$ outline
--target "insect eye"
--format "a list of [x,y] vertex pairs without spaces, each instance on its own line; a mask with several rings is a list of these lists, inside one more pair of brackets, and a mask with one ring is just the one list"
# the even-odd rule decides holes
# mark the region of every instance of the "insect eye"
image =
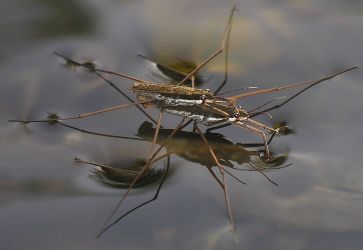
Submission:
[[200,99],[202,100],[200,101],[204,101],[203,102],[207,100],[207,99],[206,95],[201,95]]

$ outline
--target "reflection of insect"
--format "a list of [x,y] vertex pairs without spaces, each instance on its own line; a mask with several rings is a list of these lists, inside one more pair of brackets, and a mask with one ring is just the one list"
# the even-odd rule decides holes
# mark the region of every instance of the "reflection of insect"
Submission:
[[[230,125],[234,125],[247,130],[260,136],[263,141],[265,155],[265,159],[269,160],[273,159],[270,153],[266,136],[265,131],[276,133],[280,130],[272,128],[253,119],[257,116],[278,108],[285,104],[309,88],[319,83],[356,68],[356,67],[349,68],[342,71],[314,81],[309,81],[286,85],[285,86],[248,92],[228,97],[221,97],[219,93],[225,82],[214,92],[207,90],[195,88],[194,83],[197,72],[218,55],[228,46],[229,35],[231,31],[231,25],[233,14],[236,8],[233,8],[228,20],[221,43],[220,48],[193,70],[184,76],[184,78],[176,85],[169,85],[157,83],[152,83],[121,73],[100,69],[90,62],[81,63],[58,54],[57,55],[65,59],[68,64],[85,67],[109,83],[111,86],[120,91],[114,84],[102,76],[101,73],[105,73],[119,76],[136,81],[131,88],[139,102],[134,102],[127,97],[132,103],[112,107],[72,117],[61,118],[57,117],[49,118],[45,120],[37,120],[40,122],[59,122],[71,119],[76,119],[124,108],[132,106],[136,106],[150,119],[157,125],[154,134],[149,158],[139,173],[130,184],[128,189],[110,216],[106,221],[105,226],[99,235],[100,235],[130,212],[130,211],[120,217],[110,224],[108,223],[131,189],[139,179],[150,167],[150,165],[158,159],[169,156],[172,152],[168,152],[162,156],[158,155],[164,145],[180,130],[192,122],[194,123],[194,130],[199,134],[218,168],[222,178],[217,178],[223,189],[230,222],[233,229],[234,225],[230,207],[225,173],[236,179],[220,162],[213,149],[208,142],[207,138],[201,131],[198,124],[203,124],[207,126],[215,126],[214,129]],[[305,86],[305,88],[286,100],[277,105],[266,108],[270,101],[251,111],[248,111],[237,105],[239,100],[244,97],[280,91],[285,89],[298,87]],[[164,112],[170,113],[183,117],[180,123],[169,135],[156,151],[154,150],[158,137],[161,126],[162,117]],[[145,108],[153,107],[161,111],[157,121],[153,120],[145,111],[141,106]],[[181,85],[189,80],[193,83],[191,87]],[[13,120],[20,122],[36,122],[33,120],[25,121]],[[78,159],[79,162],[89,163],[88,162]],[[161,184],[157,189],[160,190]],[[144,203],[137,207],[141,207]]]
[[[206,132],[204,135],[208,141],[208,144],[215,154],[219,162],[224,166],[233,169],[247,171],[260,171],[262,172],[284,168],[290,165],[281,166],[286,160],[288,156],[279,156],[278,161],[265,161],[260,158],[261,150],[257,149],[264,145],[260,143],[234,143],[218,133]],[[178,131],[172,138],[168,139],[169,135],[175,130],[173,129],[160,128],[156,144],[161,145],[172,154],[176,155],[188,161],[197,163],[207,168],[212,173],[212,168],[217,165],[210,155],[209,149],[199,135],[193,132],[183,131]],[[121,164],[122,168],[118,167],[114,167],[94,162],[84,162],[94,166],[93,173],[97,180],[105,184],[116,187],[128,187],[129,184],[146,163],[143,158],[138,158],[126,164],[116,163],[111,164],[117,166]],[[138,130],[137,137],[124,137],[122,139],[148,141],[152,141],[155,131],[151,122],[145,121],[140,126]],[[133,187],[146,186],[159,179],[163,171],[159,168],[153,167],[146,172]],[[93,132],[87,131],[58,121],[60,125],[87,133],[94,134]],[[240,165],[247,164],[247,167],[237,167],[234,163]],[[272,141],[273,136],[271,136],[268,143]],[[269,181],[274,182],[265,175]],[[218,183],[220,179],[216,179]]]

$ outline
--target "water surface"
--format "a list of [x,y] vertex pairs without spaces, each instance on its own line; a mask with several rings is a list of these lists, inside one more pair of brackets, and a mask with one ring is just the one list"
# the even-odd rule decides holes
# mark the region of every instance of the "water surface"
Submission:
[[[74,163],[74,157],[106,163],[130,164],[134,159],[147,155],[150,143],[92,136],[58,126],[43,124],[9,124],[8,119],[33,119],[44,118],[50,113],[73,115],[127,102],[121,96],[97,77],[82,70],[74,72],[62,67],[62,61],[52,54],[56,51],[78,59],[95,59],[102,67],[121,71],[151,81],[160,80],[149,62],[136,55],[141,54],[168,64],[180,61],[199,63],[217,48],[230,10],[236,2],[200,1],[101,1],[64,1],[60,4],[51,4],[46,1],[18,1],[2,3],[0,29],[3,35],[0,50],[0,68],[1,76],[0,105],[1,115],[0,126],[1,190],[0,203],[2,232],[0,238],[3,247],[7,249],[91,249],[304,249],[360,249],[363,244],[363,174],[360,154],[363,144],[361,111],[363,106],[362,70],[351,72],[313,88],[286,106],[271,113],[275,121],[286,121],[296,133],[275,138],[271,146],[273,152],[288,152],[288,162],[293,163],[291,167],[267,173],[281,186],[276,187],[256,172],[235,172],[249,185],[243,186],[229,177],[231,201],[237,228],[236,239],[228,231],[228,221],[222,192],[205,167],[178,157],[172,157],[172,173],[166,182],[157,201],[125,219],[96,241],[95,236],[124,191],[103,185],[91,178],[89,168]],[[229,77],[225,91],[247,86],[271,87],[285,83],[315,79],[353,65],[362,65],[363,35],[363,4],[359,1],[323,1],[319,3],[308,1],[238,1],[239,10],[234,20],[229,55]],[[70,123],[85,129],[134,137],[145,118],[138,110],[131,108],[125,110]],[[221,57],[208,65],[201,74],[206,83],[201,87],[213,89],[223,80],[224,61]],[[260,138],[239,129],[230,127],[218,131],[235,143],[258,142]],[[134,191],[127,201],[125,209],[153,196],[155,184]],[[273,97],[270,96],[250,97],[240,104],[250,109]],[[162,125],[173,128],[180,120],[168,114]],[[123,79],[111,78],[126,92],[133,82]],[[271,96],[292,95],[292,91]],[[262,117],[260,121],[270,123],[269,119]],[[157,117],[157,112],[151,111],[152,116]]]

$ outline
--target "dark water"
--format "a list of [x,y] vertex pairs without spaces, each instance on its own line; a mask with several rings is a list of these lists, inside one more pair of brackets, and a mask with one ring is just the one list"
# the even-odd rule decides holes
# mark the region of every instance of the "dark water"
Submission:
[[[148,80],[157,80],[150,63],[136,55],[141,54],[168,63],[179,61],[201,62],[218,46],[229,11],[235,2],[225,1],[124,1],[66,1],[56,4],[45,1],[23,1],[2,2],[0,21],[1,38],[0,55],[1,89],[0,93],[1,127],[0,221],[1,227],[0,241],[3,249],[262,249],[360,249],[363,244],[363,192],[361,150],[363,146],[362,125],[362,70],[345,74],[308,91],[285,107],[271,113],[276,121],[287,121],[296,133],[276,138],[271,146],[273,152],[289,152],[288,162],[294,163],[291,167],[266,173],[281,185],[277,188],[256,172],[234,172],[249,185],[243,186],[229,177],[230,197],[237,228],[236,238],[228,230],[228,222],[222,192],[205,167],[178,157],[172,157],[172,172],[155,203],[134,213],[96,240],[95,236],[124,191],[103,185],[89,177],[90,168],[74,163],[74,157],[111,164],[130,165],[134,160],[147,155],[150,143],[92,136],[58,126],[43,124],[9,124],[8,119],[40,119],[54,112],[64,116],[86,112],[126,102],[120,95],[95,76],[86,72],[72,72],[62,67],[61,62],[53,53],[57,51],[79,59],[94,59],[104,68],[115,69]],[[225,90],[230,90],[244,86],[270,87],[285,83],[314,79],[354,65],[362,65],[363,37],[363,3],[358,1],[238,1],[239,11],[234,19],[230,49],[229,80]],[[131,108],[125,110],[69,123],[90,130],[134,137],[145,118],[138,110]],[[224,65],[222,57],[207,65],[201,75],[207,82],[202,88],[214,88],[222,81]],[[219,131],[234,142],[252,142],[261,139],[231,126]],[[156,186],[152,185],[133,191],[126,203],[126,209],[152,196]],[[248,98],[241,105],[250,109],[272,97],[261,96]],[[165,116],[164,127],[174,127],[180,120],[172,116]],[[127,91],[133,82],[114,78],[120,88]],[[284,92],[274,96],[289,95],[293,92]],[[263,122],[269,123],[268,118],[261,118]],[[157,112],[150,112],[156,118]]]

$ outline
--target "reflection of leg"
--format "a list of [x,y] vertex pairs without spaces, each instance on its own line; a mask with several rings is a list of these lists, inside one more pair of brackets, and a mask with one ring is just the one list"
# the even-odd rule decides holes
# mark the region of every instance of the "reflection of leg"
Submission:
[[219,179],[213,171],[211,167],[207,167],[207,168],[213,177],[218,183],[221,187],[223,190],[224,188],[224,186],[220,179]]
[[207,140],[203,134],[198,127],[197,125],[196,128],[196,129],[198,133],[202,138],[210,153],[218,167],[222,176],[222,187],[224,194],[225,200],[229,218],[230,223],[233,231],[235,231],[235,227],[234,220],[232,214],[230,205],[228,192],[226,179],[225,175],[225,171],[224,167],[220,164],[218,160],[210,146]]
[[154,159],[156,156],[161,150],[172,138],[176,133],[182,129],[187,125],[189,124],[189,120],[187,123],[184,123],[185,119],[186,118],[182,118],[182,119],[178,125],[166,139],[161,143],[159,147],[154,153],[151,158],[152,159]]
[[106,231],[111,227],[117,223],[125,217],[136,210],[148,204],[157,199],[162,186],[167,176],[170,166],[170,157],[167,153],[167,164],[166,169],[163,174],[162,178],[159,184],[155,194],[152,198],[144,202],[129,210],[119,217],[113,222],[105,227],[103,229],[97,236],[98,239],[105,231]]
[[99,167],[106,169],[114,169],[114,167],[108,165],[102,164],[95,162],[88,161],[77,158],[73,159],[75,160],[75,162],[79,163],[86,164]]
[[97,132],[87,130],[73,126],[66,124],[60,121],[56,122],[62,126],[84,133],[94,135],[106,137],[116,138],[121,139],[125,139],[139,141],[146,141],[146,139],[136,137],[132,137],[116,135],[109,134]]
[[248,130],[256,134],[260,135],[263,140],[265,148],[266,157],[269,158],[270,156],[269,148],[267,142],[265,133],[259,129],[253,127],[249,125],[245,124],[241,122],[237,122],[236,125],[240,127]]
[[[100,232],[97,237],[99,237],[107,230],[117,222],[110,223],[112,224],[107,225],[113,216],[126,198],[129,193],[135,184],[140,178],[148,169],[153,159],[152,156],[153,158],[152,152],[150,152],[151,159],[150,157],[147,162],[143,167],[140,172],[133,180],[130,184],[127,190],[122,197],[111,213],[109,217],[105,221],[103,229]],[[153,149],[155,144],[157,140],[158,134],[160,127],[162,116],[163,111],[160,111],[159,117],[153,140],[151,147]]]
[[195,128],[198,133],[202,138],[207,147],[215,162],[219,169],[221,169],[237,181],[241,183],[242,184],[246,184],[246,183],[237,178],[237,177],[226,169],[225,168],[219,161],[216,156],[214,152],[211,148],[205,136],[200,130],[198,126],[196,124]]
[[277,186],[278,186],[278,184],[270,179],[264,172],[263,174],[263,171],[257,166],[252,162],[250,160],[249,165],[264,176],[268,181]]
[[[263,143],[236,143],[236,145],[240,145],[239,146],[247,148],[252,147],[260,147],[266,145]],[[269,144],[271,143],[273,139],[276,134],[276,132],[273,132],[270,137],[268,141],[267,140],[267,145],[271,145]]]
[[208,133],[209,133],[215,130],[222,128],[227,127],[231,125],[232,125],[229,121],[228,123],[212,127],[209,128],[205,131]]
[[61,118],[62,117],[43,119],[45,120],[8,120],[11,122],[21,122],[25,123],[38,122],[54,122],[67,120],[71,120],[80,119],[92,116],[99,114],[113,111],[125,108],[129,108],[128,107],[137,105],[139,103],[132,103],[128,104],[124,104],[111,107],[95,111],[87,113],[79,114],[79,115]]

